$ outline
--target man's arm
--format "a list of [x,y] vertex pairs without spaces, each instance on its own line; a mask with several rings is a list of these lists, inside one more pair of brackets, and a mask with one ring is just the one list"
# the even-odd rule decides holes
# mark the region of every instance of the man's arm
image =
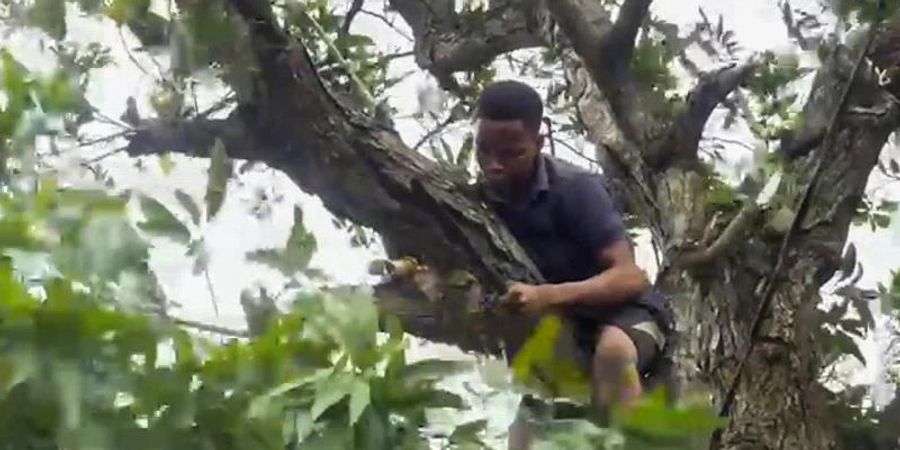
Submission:
[[568,181],[566,199],[559,213],[568,234],[580,247],[592,249],[603,271],[584,280],[557,284],[546,284],[535,286],[515,284],[510,287],[509,298],[525,303],[527,308],[540,308],[572,304],[595,305],[607,305],[631,301],[637,298],[651,286],[643,270],[636,265],[621,216],[615,207],[600,176],[585,176]]
[[633,300],[650,287],[650,283],[643,270],[635,264],[631,248],[628,242],[624,240],[617,240],[601,250],[598,255],[601,265],[608,268],[596,276],[580,281],[557,284],[546,284],[539,287],[548,304],[554,306],[558,306],[576,303],[590,305],[609,305]]

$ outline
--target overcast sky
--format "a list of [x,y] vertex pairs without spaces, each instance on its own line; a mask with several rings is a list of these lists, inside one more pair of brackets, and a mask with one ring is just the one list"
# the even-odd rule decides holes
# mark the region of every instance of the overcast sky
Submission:
[[[305,225],[318,237],[320,248],[312,262],[340,283],[364,283],[370,278],[364,273],[368,260],[379,255],[378,251],[350,247],[347,235],[331,226],[331,217],[316,198],[304,194],[283,175],[271,171],[243,177],[244,187],[231,182],[226,202],[217,219],[203,231],[211,256],[209,274],[222,315],[215,316],[205,279],[192,274],[192,261],[183,255],[184,249],[164,241],[159,242],[153,254],[153,266],[160,275],[168,295],[185,306],[174,314],[206,322],[243,328],[244,321],[238,300],[241,290],[257,284],[276,286],[279,279],[272,271],[246,262],[243,254],[257,248],[283,244],[291,225],[293,204],[303,205]],[[668,0],[654,2],[652,12],[672,22],[689,26],[699,18],[698,7],[702,6],[713,20],[722,14],[727,27],[735,31],[737,40],[748,52],[769,49],[780,51],[792,49],[775,0]],[[151,89],[155,67],[144,54],[134,54],[149,75],[135,66],[124,51],[118,31],[107,22],[101,25],[83,20],[70,20],[70,37],[81,42],[101,41],[110,46],[118,66],[96,72],[89,96],[92,103],[109,116],[119,117],[129,95],[137,98],[141,111],[150,112],[147,96]],[[185,218],[174,202],[174,188],[183,189],[201,203],[204,196],[206,162],[177,157],[171,175],[163,176],[154,160],[149,159],[144,171],[135,170],[132,160],[123,156],[107,158],[104,165],[111,170],[118,185],[144,191],[164,201]],[[898,251],[898,226],[872,234],[867,228],[853,228],[849,239],[855,243],[866,272],[862,282],[866,288],[886,280],[897,261],[883,256],[886,251]],[[412,70],[417,72],[392,89],[390,101],[403,117],[419,108],[417,92],[432,84],[429,77],[418,70],[410,57],[398,61],[392,68],[395,75]],[[354,24],[354,31],[379,36],[377,43],[385,49],[409,48],[407,41],[376,19],[367,15],[359,15]],[[33,67],[49,67],[49,60],[40,58],[40,36],[36,33],[16,33],[7,43],[21,59]],[[269,220],[258,220],[248,213],[253,197],[262,190],[270,196],[283,196],[283,203],[274,206]],[[409,144],[416,142],[426,130],[414,120],[397,120],[399,131]],[[869,185],[881,195],[897,198],[900,191],[875,174]],[[854,373],[855,381],[869,383],[880,376],[880,365],[871,363],[868,368]],[[654,273],[652,254],[645,241],[639,250],[639,263]],[[881,349],[868,342],[862,349],[870,360],[877,359]],[[69,150],[63,156],[70,166],[86,153],[81,150]],[[814,0],[793,1],[794,6],[817,12]],[[746,150],[736,147],[728,150],[729,156],[739,159],[748,157]],[[383,1],[366,1],[369,10],[380,12]],[[216,100],[211,94],[200,97],[201,103]],[[73,172],[66,175],[71,182],[80,180]],[[126,32],[125,41],[134,47],[135,42]],[[101,154],[110,147],[96,147],[93,151]],[[93,132],[101,134],[109,129],[94,128]],[[559,148],[561,155],[570,160],[564,148]],[[397,25],[404,29],[405,25],[398,18]],[[160,64],[165,65],[165,57],[159,57]]]

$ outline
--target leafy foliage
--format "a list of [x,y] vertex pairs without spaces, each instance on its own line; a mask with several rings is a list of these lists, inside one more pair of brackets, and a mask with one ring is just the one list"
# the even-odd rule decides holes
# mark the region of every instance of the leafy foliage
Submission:
[[[421,448],[436,437],[426,430],[428,408],[463,409],[460,397],[437,386],[442,379],[464,368],[447,361],[406,362],[400,330],[394,326],[387,337],[379,333],[380,321],[369,299],[316,295],[299,296],[290,312],[269,317],[251,339],[222,345],[203,341],[150,312],[165,312],[165,300],[147,263],[148,237],[162,237],[186,246],[199,271],[207,264],[203,243],[191,231],[216,217],[225,203],[232,166],[220,141],[211,148],[207,190],[200,204],[184,192],[175,192],[176,201],[195,227],[191,227],[158,200],[128,192],[117,194],[59,187],[52,176],[36,173],[34,137],[71,135],[94,114],[84,98],[91,70],[111,64],[109,50],[95,42],[84,46],[64,41],[69,33],[65,0],[36,0],[28,4],[24,22],[49,36],[59,66],[47,76],[32,75],[7,52],[0,52],[0,149],[3,155],[0,201],[0,397],[4,410],[18,413],[0,418],[0,432],[9,448],[118,448],[126,445],[153,448]],[[144,48],[165,47],[171,57],[170,73],[162,73],[150,100],[158,118],[172,122],[200,114],[188,88],[211,71],[244,101],[260,93],[253,83],[254,60],[244,25],[221,0],[176,1],[164,14],[148,0],[77,0],[79,11],[88,14],[101,13],[137,36]],[[541,443],[550,448],[682,448],[699,444],[718,423],[702,402],[669,407],[656,392],[630,412],[620,411],[608,429],[583,420],[540,419]],[[278,3],[275,8],[292,33],[307,40],[320,75],[338,96],[360,87],[377,98],[400,78],[388,78],[388,58],[368,36],[342,30],[346,17],[325,0]],[[717,60],[733,60],[739,49],[733,33],[701,12],[702,22],[686,37],[679,36],[677,26],[655,20],[635,51],[631,69],[649,93],[647,106],[655,117],[670,118],[681,99],[670,94],[677,81],[669,69],[676,58],[695,74],[683,48],[693,43]],[[551,320],[544,323],[512,366],[521,389],[547,397],[585,398],[587,382],[570,362],[558,360],[552,353],[561,325]],[[795,59],[767,53],[764,68],[747,83],[759,119],[751,118],[753,132],[767,143],[802,123],[786,87],[805,73]],[[823,339],[829,362],[848,354],[863,358],[853,340],[872,328],[871,293],[844,287],[844,300],[821,314]],[[306,270],[318,245],[298,210],[285,248],[253,252],[248,259],[268,265],[289,276]],[[474,420],[441,437],[449,448],[483,448],[484,421]],[[443,138],[433,140],[436,158],[461,168],[471,165],[472,140],[470,135],[456,152]],[[886,227],[897,204],[863,201],[858,221],[875,229]],[[803,48],[804,31],[820,28],[814,16],[793,10],[787,1],[781,4],[786,23]],[[879,10],[877,0],[834,1],[840,14],[870,21]],[[493,67],[480,67],[457,78],[467,85],[459,90],[470,98],[497,75]],[[730,208],[741,195],[716,177],[709,178],[708,202]],[[461,17],[468,27],[484,22],[489,4],[467,1]],[[900,308],[900,276],[877,293],[887,308]],[[451,122],[467,116],[470,106],[465,97],[447,112]],[[783,229],[793,212],[775,207],[770,226]],[[372,233],[350,223],[354,244],[369,245]],[[844,399],[860,422],[870,427],[875,419],[861,414],[861,402]],[[125,212],[129,200],[137,203],[144,219],[133,225]],[[564,130],[582,134],[584,128],[575,120]],[[897,0],[883,1],[888,15],[897,8]],[[161,170],[171,171],[171,159],[160,158]],[[559,49],[550,49],[544,56],[553,60]],[[544,78],[553,72],[537,67]],[[852,307],[858,318],[847,318]]]
[[285,249],[281,250],[258,250],[247,256],[250,260],[268,265],[280,271],[286,276],[291,276],[296,273],[306,270],[314,252],[317,247],[315,237],[304,228],[302,210],[298,207],[294,207],[294,224],[291,229]]
[[[436,409],[460,410],[466,407],[461,397],[438,386],[446,378],[469,368],[467,364],[432,359],[407,361],[403,332],[393,319],[381,317],[370,297],[308,293],[297,296],[289,312],[272,314],[255,328],[253,338],[217,344],[190,333],[165,317],[165,305],[147,264],[149,245],[143,236],[163,237],[184,245],[201,260],[202,246],[185,223],[159,200],[126,191],[114,196],[101,190],[64,189],[50,175],[33,178],[34,187],[19,188],[22,174],[8,174],[0,204],[0,407],[17,413],[0,417],[0,431],[8,448],[183,448],[262,449],[269,448],[424,449],[437,440],[450,448],[482,448],[483,419],[466,423],[444,436],[430,433],[428,411]],[[26,146],[45,128],[20,128],[45,97],[51,113],[64,116],[79,106],[46,79],[34,78],[8,56],[3,91],[12,100],[4,111],[8,124],[2,143],[11,147]],[[314,237],[304,229],[301,211],[296,208],[294,225],[285,249],[260,251],[251,256],[288,274],[305,269],[317,245]],[[208,217],[221,206],[228,164],[219,145],[215,146],[207,198]],[[553,323],[526,345],[530,350],[518,364],[546,362],[554,334]],[[201,209],[187,193],[177,190],[175,198],[196,227],[201,221]],[[547,372],[560,386],[574,385],[569,372],[558,368]],[[143,219],[132,225],[126,207],[130,198],[136,201]],[[551,421],[549,441],[562,445],[561,425]],[[585,440],[599,432],[585,421]],[[20,90],[41,90],[39,95],[17,96]]]
[[211,220],[218,213],[224,202],[227,188],[228,179],[232,173],[232,165],[225,151],[223,142],[217,139],[211,149],[210,160],[209,174],[206,193],[207,213],[207,220]]
[[645,105],[656,118],[673,118],[680,104],[678,96],[671,96],[670,91],[677,87],[677,79],[670,69],[675,57],[671,46],[667,45],[665,37],[645,37],[636,45],[631,63],[631,69],[635,78],[645,90]]
[[836,14],[845,20],[849,20],[851,15],[855,15],[858,20],[864,22],[872,22],[878,17],[889,17],[895,13],[900,7],[900,3],[896,0],[841,0],[834,2]]
[[750,125],[750,130],[766,143],[778,139],[786,132],[798,129],[802,122],[802,116],[795,106],[797,95],[792,93],[786,93],[786,88],[793,82],[797,80],[809,70],[800,69],[797,57],[790,55],[778,55],[771,51],[763,53],[761,69],[754,71],[747,81],[747,89],[754,95],[757,105],[756,119]]
[[879,229],[887,228],[891,222],[891,216],[897,209],[897,202],[882,199],[876,206],[871,199],[863,198],[857,208],[857,212],[853,219],[853,225],[860,225],[868,224],[873,232]]
[[435,384],[455,367],[440,361],[405,362],[402,334],[396,327],[387,342],[376,343],[377,319],[373,304],[366,298],[346,300],[322,297],[298,298],[296,312],[279,317],[265,333],[249,342],[236,342],[213,348],[167,322],[118,312],[61,278],[49,278],[43,286],[44,299],[30,295],[14,274],[9,259],[0,266],[3,320],[0,330],[0,365],[3,369],[0,403],[9,412],[0,422],[7,444],[15,448],[62,446],[70,448],[168,448],[212,445],[216,448],[281,448],[294,443],[300,448],[389,448],[410,443],[424,449],[425,439],[418,430],[426,425],[425,408],[461,408],[463,402],[454,394],[435,388]]

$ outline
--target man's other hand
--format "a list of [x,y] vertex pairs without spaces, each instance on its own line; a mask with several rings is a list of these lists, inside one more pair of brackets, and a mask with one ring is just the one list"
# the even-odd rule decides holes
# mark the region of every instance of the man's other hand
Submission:
[[551,286],[545,285],[533,285],[521,283],[511,283],[503,299],[503,303],[508,304],[521,309],[524,313],[533,314],[543,312],[551,307],[554,303]]

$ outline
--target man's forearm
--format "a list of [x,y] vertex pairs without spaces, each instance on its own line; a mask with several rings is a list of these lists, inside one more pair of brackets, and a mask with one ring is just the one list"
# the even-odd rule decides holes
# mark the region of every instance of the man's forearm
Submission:
[[550,303],[560,306],[570,304],[607,305],[629,301],[642,293],[650,287],[647,278],[639,268],[629,269],[613,268],[593,277],[581,281],[544,285],[550,298]]

